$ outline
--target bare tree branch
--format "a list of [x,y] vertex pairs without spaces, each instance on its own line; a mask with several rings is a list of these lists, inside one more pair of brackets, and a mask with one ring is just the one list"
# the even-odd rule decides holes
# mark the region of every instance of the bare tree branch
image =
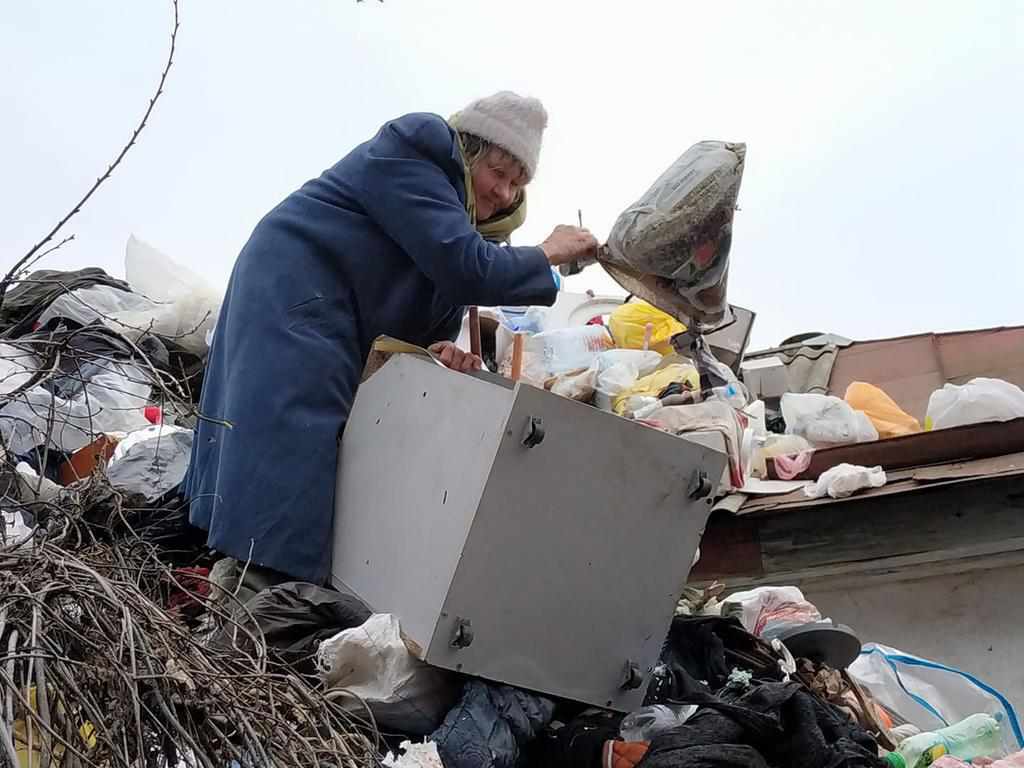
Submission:
[[163,92],[165,81],[173,62],[177,34],[179,26],[178,0],[172,0],[174,20],[168,57],[160,78],[155,94],[150,100],[147,108],[141,120],[133,132],[130,139],[104,173],[100,176],[86,193],[75,205],[53,228],[50,232],[30,249],[12,268],[0,282],[0,308],[2,308],[4,296],[9,285],[20,273],[33,256],[57,234],[73,216],[77,214],[96,191],[111,175],[137,140],[139,135],[146,125],[156,103]]

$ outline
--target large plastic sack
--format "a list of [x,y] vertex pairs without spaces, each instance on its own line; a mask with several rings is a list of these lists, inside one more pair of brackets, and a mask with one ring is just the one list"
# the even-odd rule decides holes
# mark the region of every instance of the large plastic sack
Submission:
[[987,683],[964,671],[875,643],[864,645],[859,656],[848,669],[849,674],[859,685],[863,686],[877,703],[923,731],[932,731],[955,724],[976,713],[986,713],[1003,720],[1002,732],[1005,752],[1012,752],[1024,748],[1024,736],[1014,707],[1000,692]]
[[881,439],[896,437],[922,432],[921,424],[912,416],[903,411],[891,397],[878,387],[864,382],[853,382],[848,386],[844,399],[852,408],[866,414],[876,429]]
[[948,384],[931,395],[927,409],[926,429],[941,429],[986,422],[1002,422],[1024,417],[1024,390],[1013,384],[999,379],[977,378],[962,386]]
[[745,144],[705,141],[693,146],[673,163],[638,200],[620,215],[614,225],[608,240],[606,270],[629,291],[678,316],[686,316],[701,326],[717,324],[726,316],[728,308],[725,298],[733,218],[743,171],[746,148]]
[[802,436],[816,446],[841,445],[878,440],[878,432],[865,414],[854,410],[848,403],[836,397],[810,393],[805,394],[787,393],[781,399],[782,414],[787,426],[787,433]]
[[700,391],[699,375],[693,365],[683,364],[670,364],[646,376],[639,378],[627,389],[622,391],[612,399],[612,406],[615,413],[621,415],[625,413],[628,398],[636,396],[643,397],[647,396],[656,397],[671,384],[677,383],[682,384],[684,388],[693,391]]
[[85,326],[99,319],[112,329],[133,340],[149,332],[169,339],[199,357],[207,354],[207,334],[213,329],[222,298],[199,277],[167,256],[131,235],[126,246],[125,273],[133,293],[109,285],[99,284],[75,290],[58,297],[40,316],[37,324],[44,325],[53,317],[66,317]]
[[[222,297],[200,277],[153,247],[131,235],[126,246],[125,275],[133,290],[160,304],[159,310],[153,318],[152,332],[171,339],[191,353],[202,356],[207,352],[206,335],[215,325]],[[145,328],[146,315],[136,318],[127,315],[118,319],[127,324]]]
[[869,468],[846,463],[842,463],[827,470],[820,475],[816,482],[805,487],[804,492],[808,498],[823,498],[827,496],[835,499],[846,498],[861,490],[882,487],[888,480],[882,467],[878,466]]
[[154,501],[180,485],[188,468],[194,434],[192,430],[171,426],[152,426],[132,433],[118,444],[108,464],[107,477],[113,487],[124,492],[139,494],[145,497],[147,501]]
[[136,365],[124,362],[108,362],[96,371],[75,396],[67,399],[54,395],[43,387],[37,386],[17,396],[0,410],[0,433],[10,452],[16,455],[26,454],[49,439],[49,446],[68,453],[72,453],[90,443],[101,434],[115,432],[129,432],[146,427],[149,423],[144,414],[152,389],[148,376]]
[[617,346],[624,349],[642,350],[646,336],[647,324],[651,325],[652,331],[648,348],[664,355],[672,353],[671,338],[686,330],[686,326],[666,313],[644,301],[635,301],[623,304],[612,312],[609,319],[609,329]]
[[31,352],[18,346],[7,343],[0,343],[0,396],[9,395],[28,383],[39,368],[40,364],[38,358]]
[[426,735],[438,728],[457,699],[458,687],[450,673],[428,665],[419,659],[420,649],[402,634],[398,619],[390,614],[374,614],[359,627],[345,630],[322,642],[317,652],[317,665],[329,688],[345,692],[339,702],[358,716],[365,706],[369,708],[378,727],[412,735]]

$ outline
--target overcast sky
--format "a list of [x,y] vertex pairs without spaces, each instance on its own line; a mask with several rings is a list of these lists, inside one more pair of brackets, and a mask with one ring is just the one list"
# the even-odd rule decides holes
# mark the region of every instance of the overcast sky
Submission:
[[[415,110],[449,114],[475,97],[506,88],[542,98],[551,116],[537,178],[531,186],[530,217],[516,242],[540,242],[557,223],[575,223],[576,210],[602,239],[616,218],[685,148],[704,138],[747,142],[747,163],[734,230],[729,300],[757,311],[754,344],[766,347],[797,331],[820,330],[869,339],[913,332],[1024,323],[1024,262],[1018,224],[1024,220],[1024,0],[964,2],[649,2],[430,0],[259,2],[252,0],[181,0],[179,46],[166,91],[136,149],[67,230],[78,239],[46,262],[51,267],[98,265],[122,275],[125,240],[133,232],[223,287],[235,256],[259,218],[289,192],[333,163],[392,117]],[[77,200],[120,148],[143,111],[167,54],[171,3],[154,0],[77,0],[73,2],[5,3],[0,26],[0,143],[4,156],[0,203],[0,242],[5,266],[14,262]],[[615,284],[593,267],[570,286],[610,291]]]

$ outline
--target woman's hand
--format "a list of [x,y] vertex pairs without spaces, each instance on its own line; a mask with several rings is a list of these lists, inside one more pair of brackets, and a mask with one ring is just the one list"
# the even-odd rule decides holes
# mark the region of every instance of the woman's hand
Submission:
[[559,225],[540,246],[543,250],[550,264],[555,267],[575,261],[591,261],[597,258],[598,241],[587,229],[566,225]]
[[463,351],[450,341],[442,341],[431,345],[428,350],[438,356],[445,366],[453,370],[465,373],[481,370],[482,366],[481,358],[468,352]]

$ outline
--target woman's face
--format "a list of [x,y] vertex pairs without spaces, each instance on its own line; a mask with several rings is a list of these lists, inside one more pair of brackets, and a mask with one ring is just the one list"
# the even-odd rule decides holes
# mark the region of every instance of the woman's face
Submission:
[[486,221],[498,213],[511,207],[527,181],[525,169],[514,157],[498,148],[493,147],[473,165],[472,174],[477,220]]

